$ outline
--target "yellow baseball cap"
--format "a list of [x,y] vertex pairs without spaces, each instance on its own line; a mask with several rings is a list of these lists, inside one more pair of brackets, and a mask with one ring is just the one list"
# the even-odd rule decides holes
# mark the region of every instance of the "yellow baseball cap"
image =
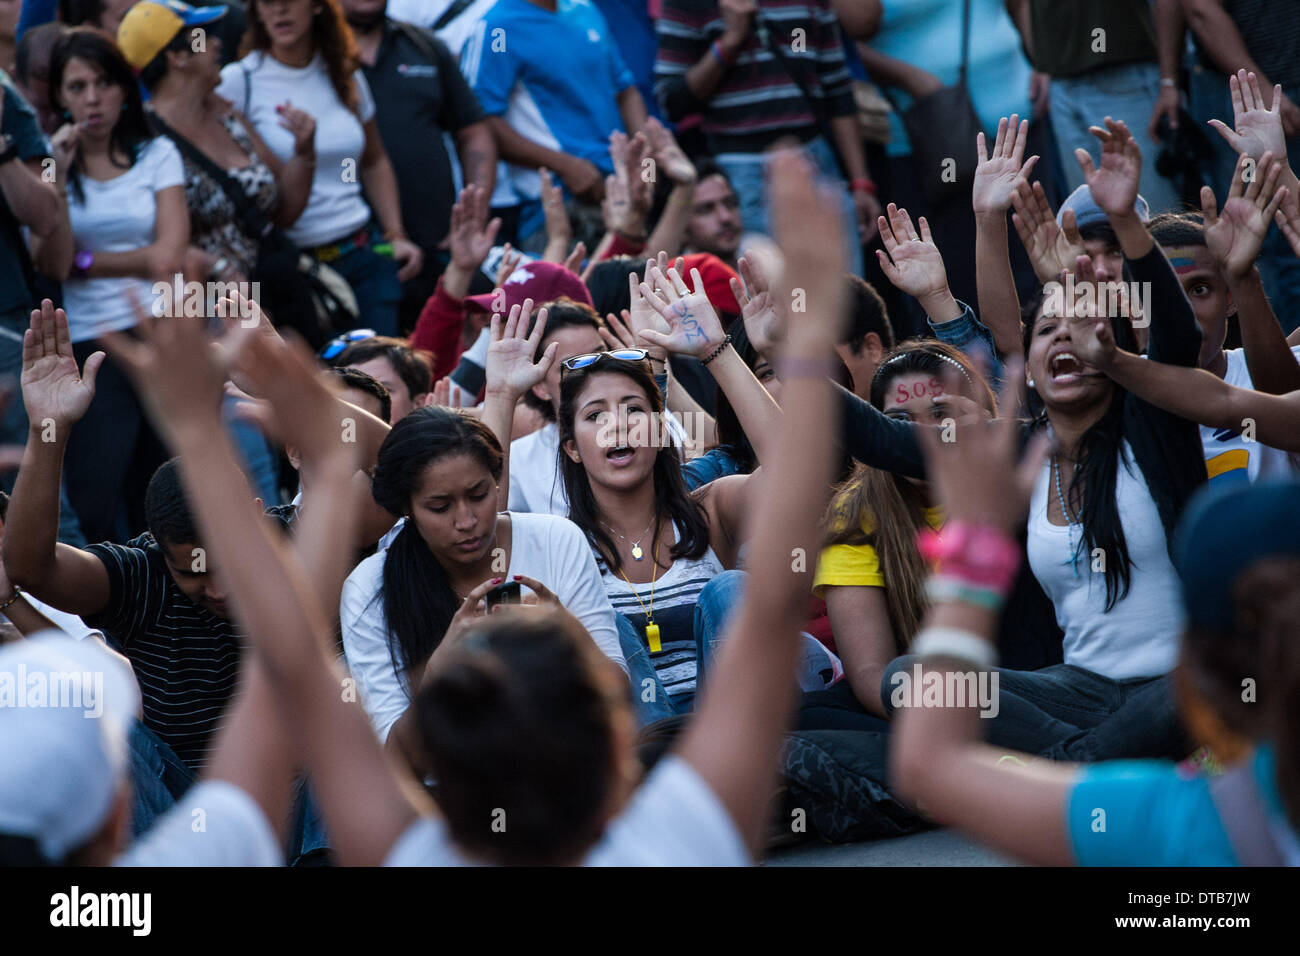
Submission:
[[178,0],[142,0],[131,7],[120,23],[117,34],[118,45],[128,63],[137,71],[141,70],[169,45],[183,28],[211,23],[225,15],[227,7],[223,5],[215,6],[193,7]]

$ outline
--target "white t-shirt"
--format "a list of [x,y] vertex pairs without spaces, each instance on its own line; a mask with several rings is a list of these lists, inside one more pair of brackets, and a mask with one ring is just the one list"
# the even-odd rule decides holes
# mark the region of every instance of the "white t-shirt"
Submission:
[[[323,57],[318,53],[306,68],[289,67],[257,50],[241,60],[223,67],[217,93],[242,110],[247,99],[247,117],[267,146],[281,160],[287,162],[294,153],[293,135],[280,125],[276,107],[286,101],[315,118],[316,161],[310,197],[302,214],[285,232],[304,249],[342,240],[371,221],[371,211],[363,196],[360,165],[365,143],[364,124],[375,115],[375,103],[363,74],[359,70],[353,74],[359,93],[359,118],[340,101],[330,81]],[[245,69],[252,86],[246,99]]]
[[[184,184],[183,164],[177,147],[166,137],[156,137],[143,146],[134,164],[120,175],[103,183],[82,175],[81,181],[85,201],[78,201],[73,190],[68,191],[69,218],[77,250],[95,253],[135,251],[153,243],[156,237],[157,192]],[[137,319],[129,293],[132,289],[140,305],[148,310],[154,298],[152,279],[143,277],[109,277],[85,279],[73,277],[62,282],[63,304],[68,317],[71,342],[89,341],[103,334],[135,327]]]
[[[583,866],[749,866],[752,860],[736,827],[718,798],[690,764],[670,754],[659,763],[625,809],[607,828],[605,834],[583,861]],[[385,861],[385,866],[471,866],[477,864],[463,856],[452,842],[444,820],[424,816],[408,828],[391,849]]]
[[81,617],[58,609],[40,601],[28,593],[24,592],[23,597],[33,608],[47,619],[57,628],[75,639],[82,640],[88,637],[94,637],[102,640],[104,636],[100,630],[92,628],[85,624]]
[[248,793],[235,784],[220,780],[203,780],[194,786],[113,864],[130,867],[222,867],[281,866],[285,864],[284,854],[262,809]]
[[[1109,612],[1105,612],[1106,592],[1104,573],[1092,570],[1095,560],[1085,549],[1079,554],[1076,571],[1072,564],[1070,527],[1052,525],[1048,519],[1048,501],[1057,494],[1050,460],[1044,464],[1031,497],[1028,531],[1027,552],[1032,571],[1055,608],[1057,622],[1063,631],[1064,662],[1115,680],[1163,675],[1173,669],[1185,620],[1179,582],[1168,552],[1164,528],[1144,476],[1133,458],[1131,447],[1124,441],[1117,473],[1116,497],[1131,562],[1130,588]],[[1082,528],[1078,525],[1072,530],[1076,544],[1082,537]]]
[[559,426],[553,422],[512,442],[510,449],[509,472],[509,508],[511,512],[525,512],[551,514],[567,517],[569,513],[567,496],[559,467]]
[[[511,513],[512,533],[510,563],[504,576],[508,582],[515,573],[535,578],[553,591],[563,606],[579,620],[603,653],[626,669],[614,614],[586,538],[572,521],[554,516]],[[340,618],[346,662],[381,742],[386,739],[391,728],[411,703],[411,692],[405,673],[399,674],[393,665],[382,592],[383,570],[387,548],[362,561],[345,581],[340,602]]]
[[[1200,430],[1209,478],[1217,485],[1226,481],[1241,480],[1242,474],[1251,483],[1264,479],[1293,477],[1300,463],[1300,457],[1255,441],[1248,441],[1240,432],[1201,425]],[[1250,390],[1255,390],[1248,370],[1244,348],[1225,351],[1227,362],[1224,380],[1229,385]],[[1300,361],[1300,345],[1291,350]]]

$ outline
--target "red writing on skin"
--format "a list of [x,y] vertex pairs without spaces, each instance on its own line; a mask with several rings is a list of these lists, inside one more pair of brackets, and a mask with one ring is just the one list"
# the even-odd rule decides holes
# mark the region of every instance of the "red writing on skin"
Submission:
[[899,404],[906,403],[912,399],[929,397],[934,398],[942,395],[944,391],[942,384],[938,379],[932,378],[927,382],[919,381],[913,384],[910,389],[904,384],[900,382],[896,388],[896,396],[895,401]]

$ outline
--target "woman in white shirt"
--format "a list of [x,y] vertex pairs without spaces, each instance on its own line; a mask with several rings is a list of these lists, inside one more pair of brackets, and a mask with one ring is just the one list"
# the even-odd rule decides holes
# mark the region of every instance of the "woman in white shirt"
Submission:
[[406,521],[387,547],[359,564],[343,586],[340,617],[346,660],[379,736],[399,750],[410,754],[413,725],[407,711],[424,673],[442,657],[436,653],[448,634],[461,626],[456,614],[470,592],[489,581],[542,582],[581,623],[605,656],[623,665],[614,614],[584,536],[569,520],[557,516],[498,512],[498,495],[504,460],[499,440],[482,421],[442,408],[428,407],[415,411],[395,425],[380,449],[372,483],[372,494],[377,504]]
[[[33,258],[39,270],[63,283],[63,302],[78,363],[84,363],[94,351],[94,340],[105,333],[133,328],[137,320],[133,298],[159,315],[168,302],[154,292],[157,283],[172,284],[181,270],[190,235],[181,158],[171,141],[153,137],[147,125],[135,76],[115,45],[103,34],[91,28],[74,28],[55,44],[50,65],[50,98],[68,121],[53,136],[54,170],[70,222],[74,249],[36,246]],[[128,496],[123,491],[131,473],[147,476],[163,457],[131,386],[112,362],[106,362],[98,377],[95,400],[69,441],[65,469],[68,494],[88,540],[125,539],[141,522],[118,525],[118,507]]]
[[423,252],[407,238],[402,222],[396,178],[378,133],[374,102],[361,70],[355,41],[336,0],[251,0],[248,6],[248,29],[241,46],[242,59],[223,68],[218,94],[231,101],[253,125],[267,147],[286,163],[295,153],[295,135],[281,123],[281,116],[294,107],[315,117],[316,165],[307,206],[286,233],[305,251],[338,272],[350,283],[359,304],[361,324],[387,335],[398,335],[400,283],[420,272]]

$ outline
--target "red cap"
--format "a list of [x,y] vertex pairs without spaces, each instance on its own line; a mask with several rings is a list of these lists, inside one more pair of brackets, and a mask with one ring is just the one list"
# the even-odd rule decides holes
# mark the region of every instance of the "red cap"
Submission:
[[685,255],[685,272],[684,277],[689,287],[691,283],[690,274],[692,269],[699,269],[707,297],[716,310],[737,315],[742,311],[730,287],[729,280],[738,277],[737,273],[716,255],[704,253]]
[[[495,312],[494,305],[501,305],[500,312],[505,315],[516,304],[522,305],[525,299],[531,298],[539,306],[564,297],[592,307],[593,301],[587,288],[579,277],[562,266],[554,263],[539,260],[521,263],[505,281],[500,289],[489,293],[467,297],[465,301],[467,308]],[[498,290],[502,295],[501,301],[497,301]]]

